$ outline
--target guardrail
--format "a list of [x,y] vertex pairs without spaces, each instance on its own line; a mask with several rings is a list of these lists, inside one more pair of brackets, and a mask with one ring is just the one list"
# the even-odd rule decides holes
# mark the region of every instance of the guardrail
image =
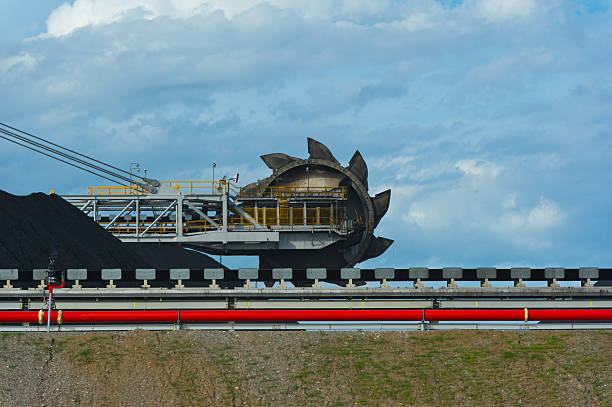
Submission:
[[[342,186],[304,187],[281,186],[255,187],[240,187],[230,181],[222,180],[217,181],[161,181],[161,185],[166,185],[179,191],[186,195],[221,195],[226,193],[239,199],[258,198],[265,198],[282,200],[303,199],[347,200],[346,188]],[[88,186],[88,195],[95,196],[114,196],[118,195],[123,196],[148,194],[150,193],[135,183],[130,186]]]
[[[339,208],[335,211],[329,207],[307,208],[266,208],[244,207],[243,209],[258,225],[267,227],[286,226],[293,230],[297,227],[310,227],[314,230],[324,229],[335,230],[345,232],[348,227],[344,221],[344,208]],[[107,230],[116,235],[129,235],[145,229],[149,226],[152,219],[148,218],[136,222],[135,215],[130,215],[131,220],[117,219]],[[183,220],[183,233],[206,232],[218,229],[206,219]],[[149,229],[147,233],[160,235],[176,233],[177,222],[166,218],[159,221]],[[250,230],[255,229],[252,221],[239,214],[232,213],[228,218],[228,226],[242,226]],[[98,219],[97,223],[104,225],[109,224],[115,215],[109,215],[109,220]],[[212,218],[210,219],[219,225],[223,225],[223,217]]]
[[269,186],[264,188],[255,186],[257,187],[241,187],[237,196],[238,199],[251,198],[270,198],[282,200],[303,199],[324,199],[347,200],[346,188],[342,186],[305,187],[281,186]]
[[[238,194],[240,190],[238,186],[229,181],[217,180],[219,181],[161,181],[161,185],[166,185],[177,190],[189,195],[201,194],[204,195],[221,195],[226,191],[230,194]],[[88,186],[88,195],[102,196],[121,195],[129,196],[134,195],[149,194],[150,193],[136,184],[132,184],[130,187],[122,186]]]

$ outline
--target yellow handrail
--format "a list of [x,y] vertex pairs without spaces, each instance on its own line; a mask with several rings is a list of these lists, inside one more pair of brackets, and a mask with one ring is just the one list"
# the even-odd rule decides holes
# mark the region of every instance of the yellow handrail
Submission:
[[[160,183],[166,185],[190,195],[197,194],[205,194],[218,195],[226,192],[232,195],[236,195],[240,198],[255,198],[262,197],[279,199],[287,201],[293,198],[319,198],[345,200],[347,198],[346,193],[346,188],[342,186],[308,187],[272,186],[264,188],[258,187],[239,187],[230,181],[222,180],[216,181],[163,181]],[[148,192],[138,184],[135,183],[130,186],[88,186],[88,195],[104,196],[117,195],[130,195],[147,194]]]
[[[310,226],[313,230],[318,226],[328,226],[330,230],[334,227],[339,227],[343,225],[342,217],[336,219],[328,206],[319,208],[319,215],[317,220],[317,208],[306,208],[306,219],[304,219],[304,211],[300,208],[285,208],[277,213],[277,208],[257,208],[258,215],[255,216],[255,207],[242,209],[253,219],[257,218],[256,224],[263,226],[291,226],[292,230],[297,226]],[[134,220],[117,220],[107,230],[117,235],[134,234],[137,230],[142,230],[149,224],[149,220],[141,220],[139,224]],[[202,231],[206,232],[216,228],[207,220],[190,220],[183,222],[183,231],[188,233]],[[164,234],[176,233],[177,224],[175,220],[163,220],[149,229],[149,233]],[[228,218],[228,226],[237,226],[248,227],[250,231],[254,226],[251,220],[239,214],[231,214]],[[223,218],[210,219],[219,225],[223,224]],[[103,225],[109,225],[110,219],[97,222]]]
[[[161,184],[167,185],[175,189],[182,191],[187,194],[205,194],[218,195],[226,192],[235,195],[240,192],[239,187],[229,181],[220,180],[216,181],[161,181]],[[137,184],[133,184],[130,186],[88,186],[88,195],[108,196],[109,195],[129,195],[146,194],[149,192]]]
[[240,187],[238,197],[248,198],[267,197],[278,199],[287,200],[294,198],[331,198],[345,200],[346,198],[346,190],[344,186],[305,187],[281,186],[269,186],[264,188],[255,186],[256,187]]

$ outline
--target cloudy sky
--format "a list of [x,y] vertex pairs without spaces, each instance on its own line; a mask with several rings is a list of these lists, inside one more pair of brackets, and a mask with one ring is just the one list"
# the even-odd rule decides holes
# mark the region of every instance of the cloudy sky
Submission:
[[[211,179],[211,161],[217,162],[217,175],[240,173],[244,184],[269,174],[259,155],[276,151],[305,157],[307,135],[326,143],[344,164],[358,148],[369,165],[371,194],[392,188],[391,209],[376,231],[396,241],[386,254],[361,266],[581,266],[612,266],[612,12],[609,1],[533,0],[412,0],[350,1],[92,0],[29,2],[0,1],[0,120],[127,169],[135,161],[157,179]],[[59,193],[85,193],[87,185],[101,183],[98,179],[1,141],[0,146],[0,189],[17,194],[54,189]]]

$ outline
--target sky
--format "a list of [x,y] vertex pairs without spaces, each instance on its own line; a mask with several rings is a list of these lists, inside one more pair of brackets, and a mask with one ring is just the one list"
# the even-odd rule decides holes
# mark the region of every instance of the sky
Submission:
[[[92,0],[25,2],[0,1],[0,120],[126,169],[135,161],[153,177],[164,180],[211,180],[211,162],[217,162],[216,176],[240,173],[242,185],[270,174],[258,155],[279,152],[306,158],[307,136],[325,143],[344,165],[358,148],[369,166],[370,195],[392,188],[391,207],[375,233],[396,241],[383,256],[361,263],[360,267],[612,266],[612,188],[612,1],[464,0],[348,1]],[[0,140],[0,189],[20,195],[38,191],[80,195],[105,181]]]

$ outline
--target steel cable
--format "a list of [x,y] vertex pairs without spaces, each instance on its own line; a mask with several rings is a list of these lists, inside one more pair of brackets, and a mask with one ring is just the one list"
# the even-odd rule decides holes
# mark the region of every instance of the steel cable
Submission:
[[[40,148],[68,159],[79,163],[117,178],[127,182],[131,184],[133,181],[130,179],[114,172],[98,166],[71,155],[36,142],[14,133],[4,129],[0,128],[0,132],[12,137]],[[47,155],[53,158],[58,158],[53,156]],[[41,152],[38,150],[32,150],[34,151]]]
[[4,139],[8,141],[26,148],[39,153],[46,156],[64,163],[92,174],[105,179],[114,183],[116,183],[122,186],[129,187],[129,186],[100,174],[72,163],[38,150],[32,147],[18,142],[14,140],[4,136],[0,135],[0,138]]
[[122,169],[98,160],[92,157],[79,153],[75,151],[54,143],[45,139],[38,137],[32,134],[16,128],[4,123],[0,122],[0,126],[3,126],[38,140],[49,144],[90,160],[111,168],[134,177],[142,180],[146,182],[147,180],[143,177],[131,173]]

